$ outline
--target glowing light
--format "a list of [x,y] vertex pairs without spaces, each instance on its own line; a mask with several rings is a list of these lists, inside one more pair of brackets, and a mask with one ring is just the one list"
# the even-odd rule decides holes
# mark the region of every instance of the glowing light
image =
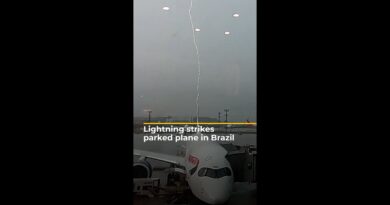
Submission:
[[239,17],[239,14],[235,13],[234,15],[233,13],[233,17]]
[[230,35],[230,32],[226,31],[228,32],[223,33],[226,35]]
[[163,7],[162,9],[167,11],[171,9],[168,7]]
[[201,30],[198,28],[196,28],[195,31],[199,32]]
[[197,97],[196,97],[197,119],[198,127],[199,125],[199,98],[200,94],[199,90],[200,78],[200,73],[201,69],[200,64],[200,60],[198,47],[196,41],[194,29],[194,26],[192,20],[192,16],[191,12],[192,8],[192,0],[190,0],[190,6],[188,11],[193,35],[194,46],[195,46],[197,57],[198,69],[197,86]]

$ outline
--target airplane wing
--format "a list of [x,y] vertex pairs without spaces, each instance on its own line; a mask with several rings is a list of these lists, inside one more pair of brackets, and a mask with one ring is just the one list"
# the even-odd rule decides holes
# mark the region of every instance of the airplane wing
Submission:
[[185,165],[185,160],[183,157],[172,155],[159,153],[143,150],[134,149],[134,155],[142,157],[149,158],[165,162],[173,164],[184,167]]

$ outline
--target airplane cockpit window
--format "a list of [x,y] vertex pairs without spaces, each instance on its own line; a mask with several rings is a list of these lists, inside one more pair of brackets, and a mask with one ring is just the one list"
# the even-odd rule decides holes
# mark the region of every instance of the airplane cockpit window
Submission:
[[230,169],[226,167],[218,170],[217,169],[216,175],[217,173],[217,178],[219,178],[225,176],[231,176],[231,171],[229,170]]
[[206,171],[205,175],[211,178],[217,178],[217,170],[211,169],[208,168]]
[[220,178],[226,176],[231,176],[232,174],[231,170],[227,167],[219,169],[204,168],[201,168],[198,173],[198,176],[202,177],[203,176],[207,176],[211,178]]
[[230,169],[226,167],[225,170],[226,170],[226,174],[227,176],[231,176],[232,174],[231,170]]
[[206,168],[201,168],[198,173],[198,176],[205,176]]

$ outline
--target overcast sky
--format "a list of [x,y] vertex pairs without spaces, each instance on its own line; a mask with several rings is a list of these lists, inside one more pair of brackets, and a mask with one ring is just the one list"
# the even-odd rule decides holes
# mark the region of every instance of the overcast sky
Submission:
[[[134,0],[134,116],[147,116],[143,109],[152,109],[152,116],[196,116],[196,88],[198,68],[196,54],[188,10],[190,5],[190,0]],[[224,108],[230,108],[229,120],[243,121],[247,119],[255,120],[256,116],[256,0],[193,0],[192,17],[195,28],[199,28],[201,32],[195,32],[200,58],[201,69],[199,107],[200,116],[218,117],[218,112],[224,113]],[[161,9],[164,7],[170,7],[168,11]],[[240,14],[238,18],[232,16],[236,13]],[[230,35],[224,35],[225,31],[230,31]]]

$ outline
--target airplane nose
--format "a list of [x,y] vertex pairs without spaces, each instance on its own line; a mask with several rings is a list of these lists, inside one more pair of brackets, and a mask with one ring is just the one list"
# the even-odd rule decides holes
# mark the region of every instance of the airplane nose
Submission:
[[211,195],[210,198],[211,204],[223,204],[228,201],[228,200],[230,196],[229,194],[225,193],[223,194],[215,195]]
[[227,202],[230,197],[231,193],[231,188],[230,184],[226,184],[226,186],[215,188],[217,189],[212,189],[208,194],[210,202],[210,204],[222,204],[226,202]]

